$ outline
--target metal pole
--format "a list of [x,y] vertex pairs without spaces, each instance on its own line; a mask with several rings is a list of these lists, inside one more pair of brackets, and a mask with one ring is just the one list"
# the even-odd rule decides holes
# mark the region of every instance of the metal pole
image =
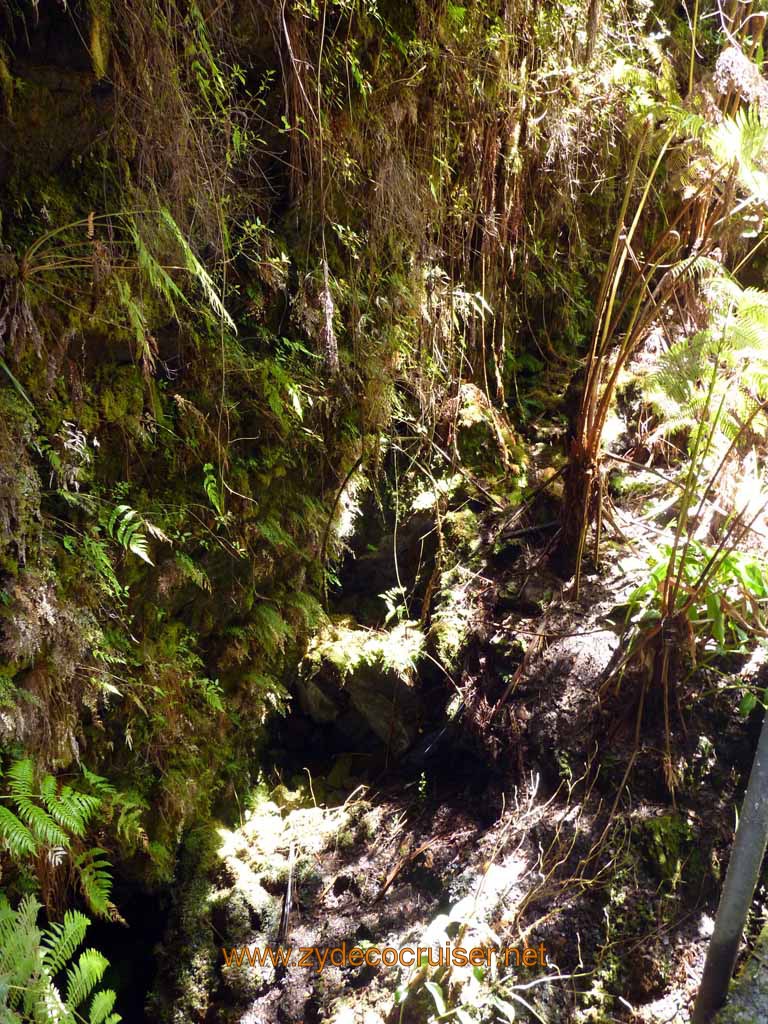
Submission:
[[700,987],[690,1024],[707,1024],[724,1003],[735,964],[742,935],[757,883],[768,840],[768,712],[764,719],[729,863]]

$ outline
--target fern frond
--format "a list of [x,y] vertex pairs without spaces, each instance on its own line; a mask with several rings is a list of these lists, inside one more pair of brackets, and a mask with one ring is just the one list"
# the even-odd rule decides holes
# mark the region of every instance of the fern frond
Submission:
[[15,759],[6,773],[10,792],[15,798],[32,796],[35,789],[35,771],[34,762],[28,758]]
[[41,795],[50,814],[60,825],[76,836],[83,838],[88,825],[101,806],[102,802],[101,798],[78,792],[67,786],[63,786],[60,792],[56,793],[56,784],[54,779],[48,775],[41,785]]
[[138,267],[149,284],[156,293],[165,300],[173,316],[177,318],[176,301],[189,306],[187,298],[179,287],[146,246],[134,223],[130,221],[129,230],[136,250]]
[[90,771],[85,765],[81,765],[81,770],[84,777],[92,789],[102,797],[110,797],[116,795],[116,788],[107,779],[96,774]]
[[121,546],[135,554],[150,565],[154,565],[150,557],[147,539],[145,531],[146,527],[143,519],[136,510],[125,504],[120,504],[114,509],[107,524],[110,535],[114,537]]
[[70,838],[47,811],[26,797],[17,797],[15,801],[19,816],[28,827],[38,842],[50,846],[60,846],[67,850],[70,845]]
[[110,1016],[114,1007],[116,996],[113,990],[105,989],[97,992],[94,996],[91,1002],[89,1016],[89,1024],[105,1024]]
[[88,564],[94,568],[100,579],[100,586],[106,593],[121,602],[127,593],[118,580],[111,560],[104,544],[87,534],[83,538],[83,545]]
[[162,207],[160,211],[161,220],[167,227],[180,248],[188,271],[197,280],[210,307],[216,316],[222,320],[233,333],[237,334],[236,325],[227,311],[212,279],[205,268],[196,256],[167,208]]
[[113,906],[110,900],[112,881],[110,870],[112,865],[104,857],[106,851],[99,847],[95,847],[76,857],[75,865],[79,873],[79,878],[83,895],[91,909],[99,916],[107,918],[111,916]]
[[672,265],[669,270],[670,276],[674,279],[695,279],[702,281],[705,277],[712,278],[720,276],[723,272],[722,265],[711,258],[703,255],[699,255],[683,259]]
[[53,923],[47,928],[45,936],[42,941],[43,953],[43,964],[53,977],[60,972],[84,940],[89,923],[88,918],[83,914],[77,911],[66,911],[62,923]]
[[728,166],[735,163],[740,184],[756,200],[762,203],[768,203],[768,175],[763,169],[764,154],[768,148],[768,124],[757,103],[745,109],[741,109],[732,117],[726,117],[704,134],[705,141],[718,161]]
[[0,804],[0,840],[14,859],[20,859],[32,855],[36,852],[38,844],[33,834],[15,814],[7,808]]
[[219,482],[212,463],[206,463],[203,468],[204,476],[204,490],[211,504],[219,515],[223,515],[223,501],[219,486]]
[[119,810],[116,826],[117,835],[124,841],[133,846],[141,846],[146,848],[148,841],[147,833],[143,826],[142,819],[144,812],[149,808],[146,802],[140,795],[133,793],[121,794],[117,803]]
[[212,587],[210,579],[205,571],[189,556],[182,552],[176,552],[175,558],[178,565],[186,577],[200,589],[208,593],[212,593]]
[[287,641],[293,634],[290,626],[274,607],[266,603],[262,603],[253,610],[252,629],[260,643],[272,657],[282,651]]
[[66,1001],[69,1007],[76,1008],[84,1001],[101,980],[108,965],[106,958],[95,949],[87,949],[80,956],[77,963],[67,970],[67,978]]
[[[89,921],[82,913],[70,911],[65,914],[63,922],[50,925],[43,934],[36,923],[42,905],[32,896],[24,897],[15,911],[0,893],[0,1021],[5,1024],[84,1024],[84,1019],[76,1009],[87,999],[103,976],[109,962],[94,949],[85,950],[67,970],[67,993],[64,999],[55,979],[71,961],[76,949],[83,941]],[[94,994],[90,1007],[89,1024],[119,1024],[120,1016],[113,1012],[116,994],[107,990]]]
[[25,1010],[31,1020],[42,1023],[51,1024],[77,1024],[75,1016],[71,1009],[64,1003],[58,990],[50,978],[43,976],[37,979],[37,984],[25,993],[24,1000]]

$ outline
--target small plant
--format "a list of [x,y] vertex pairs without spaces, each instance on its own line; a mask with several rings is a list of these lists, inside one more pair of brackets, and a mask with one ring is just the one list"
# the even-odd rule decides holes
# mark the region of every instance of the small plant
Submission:
[[108,532],[124,549],[131,552],[150,565],[153,565],[149,552],[147,536],[148,524],[136,510],[125,504],[120,504],[113,510],[108,522]]
[[210,503],[220,517],[224,514],[223,507],[223,500],[219,484],[218,477],[212,464],[207,462],[203,467],[204,477],[203,484],[206,495]]
[[83,768],[84,780],[91,792],[60,784],[53,775],[39,776],[31,758],[22,758],[14,761],[5,773],[7,794],[0,806],[0,844],[13,864],[30,870],[42,892],[47,908],[58,907],[63,901],[67,872],[65,868],[67,861],[71,864],[83,896],[91,910],[99,916],[111,918],[118,914],[110,899],[111,883],[110,864],[102,847],[89,847],[85,841],[87,833],[109,800],[117,811],[117,828],[125,839],[136,839],[140,830],[138,817],[143,809],[130,800],[124,805],[113,787],[106,780]]
[[[110,989],[96,989],[109,963],[96,949],[85,949],[74,962],[74,953],[84,940],[89,923],[84,914],[67,910],[62,921],[41,929],[36,922],[42,906],[33,896],[26,896],[14,911],[4,896],[0,895],[0,1019],[6,1024],[38,1024],[43,1021],[65,1024],[117,1024],[122,1018],[114,1012],[115,992]],[[66,969],[66,988],[56,979]]]
[[671,544],[659,552],[653,563],[650,577],[630,596],[628,617],[629,641],[626,652],[611,678],[618,680],[629,665],[645,664],[648,668],[641,692],[636,731],[638,742],[644,702],[649,685],[662,696],[665,730],[664,768],[668,786],[673,791],[676,781],[671,752],[671,709],[674,705],[680,714],[678,682],[684,653],[688,652],[691,663],[695,664],[697,646],[713,640],[719,653],[744,649],[749,638],[766,631],[765,605],[768,595],[765,576],[759,561],[739,551],[738,545],[767,505],[765,499],[756,506],[754,498],[730,516],[720,532],[719,544],[709,549],[694,537],[695,527],[727,461],[764,404],[754,404],[751,415],[735,435],[712,471],[708,470],[726,408],[726,393],[712,411],[720,377],[720,348],[710,366],[707,392],[698,410],[698,427],[694,436]]

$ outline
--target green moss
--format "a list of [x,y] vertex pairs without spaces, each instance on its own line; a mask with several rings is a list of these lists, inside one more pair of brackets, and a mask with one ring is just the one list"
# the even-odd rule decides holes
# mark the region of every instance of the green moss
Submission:
[[111,41],[110,10],[111,0],[91,0],[92,7],[90,21],[89,47],[95,79],[100,80],[107,76],[109,68]]
[[691,824],[679,813],[671,813],[650,818],[642,822],[642,831],[646,839],[646,851],[658,875],[668,886],[671,891],[675,890],[682,880],[684,872],[689,876],[699,861],[694,845],[694,833]]
[[338,617],[318,632],[309,649],[306,662],[316,671],[325,660],[333,666],[343,678],[363,665],[379,666],[404,678],[409,676],[421,655],[425,638],[417,623],[404,621],[397,624],[388,630],[367,630],[359,628],[351,617]]
[[12,116],[13,110],[14,83],[4,52],[0,48],[0,96],[2,96],[3,106],[5,115],[9,120]]
[[107,384],[102,388],[99,401],[101,414],[107,423],[119,426],[132,434],[138,434],[141,426],[141,420],[144,410],[144,388],[138,370],[134,367],[121,367],[113,371]]

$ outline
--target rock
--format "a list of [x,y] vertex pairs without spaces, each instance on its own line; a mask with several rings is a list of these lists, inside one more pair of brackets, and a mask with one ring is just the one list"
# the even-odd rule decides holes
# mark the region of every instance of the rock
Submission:
[[301,709],[318,724],[335,723],[340,732],[353,742],[360,743],[372,734],[395,754],[402,754],[414,742],[423,712],[420,693],[414,683],[414,669],[423,649],[424,637],[416,623],[405,621],[399,622],[390,629],[374,630],[361,628],[349,617],[337,618],[317,637],[307,656],[297,688]]

